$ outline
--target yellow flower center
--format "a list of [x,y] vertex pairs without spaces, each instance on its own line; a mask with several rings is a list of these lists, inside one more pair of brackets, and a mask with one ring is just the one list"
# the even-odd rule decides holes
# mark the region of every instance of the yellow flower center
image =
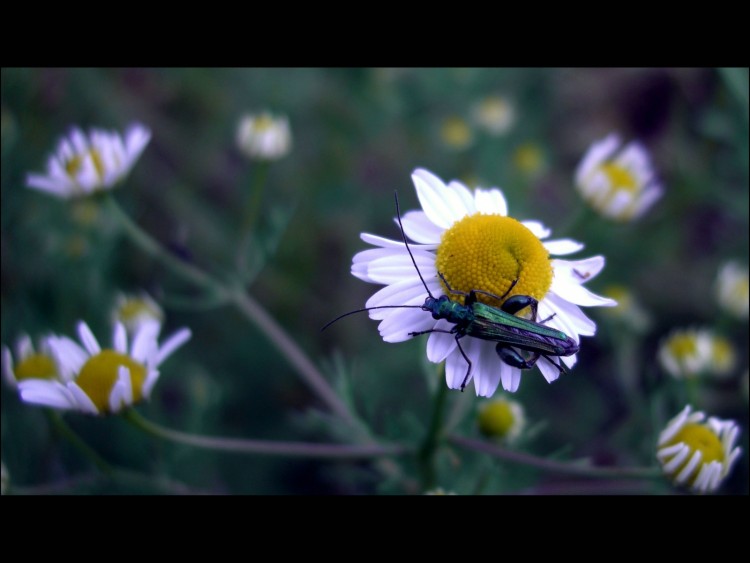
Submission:
[[259,116],[254,123],[254,128],[257,133],[262,133],[266,132],[270,130],[274,127],[274,122],[273,118],[269,115],[263,115]]
[[35,353],[30,355],[18,364],[13,370],[16,380],[19,381],[26,379],[55,379],[58,374],[56,365],[52,358],[44,354],[39,354]]
[[480,412],[478,418],[478,423],[480,431],[486,436],[502,438],[509,434],[515,423],[515,417],[509,402],[504,400],[498,400],[488,403]]
[[146,370],[144,366],[136,362],[128,356],[110,349],[106,349],[88,359],[82,368],[76,382],[94,403],[100,412],[109,412],[109,398],[113,387],[117,380],[119,367],[124,366],[129,369],[132,384],[133,404],[142,399],[142,386],[146,376]]
[[444,142],[449,146],[458,149],[466,148],[471,142],[472,138],[471,130],[466,122],[462,119],[458,117],[450,117],[445,120],[441,129],[441,136]]
[[139,317],[143,316],[159,320],[162,318],[161,313],[153,308],[148,302],[142,299],[134,298],[125,301],[118,309],[117,313],[120,320],[127,324],[138,319]]
[[619,165],[611,162],[607,162],[600,165],[599,168],[608,178],[612,187],[615,191],[620,190],[632,192],[634,193],[639,191],[640,187],[634,175],[630,171]]
[[91,157],[94,167],[100,180],[104,178],[104,165],[98,150],[90,149],[83,155],[75,155],[65,163],[65,169],[69,176],[75,181],[76,177],[82,166],[83,160],[87,155]]
[[720,372],[731,370],[734,365],[735,359],[733,346],[730,341],[720,336],[716,336],[713,341],[712,352],[712,359],[714,370]]
[[[518,282],[506,298],[515,295],[529,295],[540,301],[546,295],[552,282],[553,272],[548,252],[537,237],[516,219],[499,215],[478,213],[463,218],[443,233],[440,245],[437,250],[436,265],[438,272],[442,273],[452,289],[466,293],[473,289],[481,290],[502,297],[508,290],[513,282]],[[503,302],[478,293],[478,300],[498,308]],[[463,303],[463,296],[451,294],[443,283],[445,293],[458,302]]]
[[672,475],[677,475],[685,466],[689,461],[695,451],[700,451],[702,455],[701,462],[694,472],[694,476],[688,483],[692,483],[699,473],[699,468],[704,464],[708,464],[714,461],[723,463],[724,459],[724,450],[721,441],[715,432],[705,425],[697,423],[688,423],[667,443],[663,445],[666,447],[680,443],[684,443],[690,448],[691,453],[682,464],[673,471]]
[[531,143],[527,143],[518,147],[513,155],[513,161],[517,168],[522,172],[528,174],[533,174],[541,169],[543,162],[543,156],[539,147]]
[[667,343],[667,347],[673,357],[678,361],[683,362],[692,358],[698,355],[699,351],[696,337],[691,333],[682,333],[678,334],[674,334]]

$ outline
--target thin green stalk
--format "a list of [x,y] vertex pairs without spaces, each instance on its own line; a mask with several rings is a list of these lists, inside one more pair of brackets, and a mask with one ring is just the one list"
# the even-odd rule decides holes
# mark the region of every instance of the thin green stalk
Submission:
[[108,193],[105,198],[108,208],[123,227],[131,240],[145,252],[162,262],[176,274],[186,279],[197,286],[221,293],[221,285],[210,276],[199,269],[179,259],[165,249],[162,245],[143,230],[121,209],[112,194]]
[[244,280],[247,276],[248,271],[247,261],[248,253],[253,236],[253,233],[256,229],[264,192],[265,181],[271,164],[267,162],[257,162],[254,167],[252,180],[250,181],[249,195],[246,199],[246,203],[242,221],[242,225],[238,239],[236,262],[240,275]]
[[595,478],[632,478],[655,479],[663,477],[660,468],[640,467],[598,467],[583,465],[571,462],[562,462],[541,458],[530,454],[509,450],[493,444],[478,440],[450,434],[448,441],[463,448],[488,454],[506,461],[535,468],[546,472],[590,477]]
[[332,388],[312,362],[271,316],[253,299],[240,289],[229,288],[214,278],[195,267],[180,260],[167,251],[154,239],[133,222],[109,193],[106,199],[110,209],[133,241],[148,254],[160,260],[176,274],[218,296],[231,299],[243,314],[267,334],[271,341],[296,369],[302,378],[333,412],[348,422],[354,423],[355,419],[347,407],[338,397]]
[[355,419],[344,402],[340,398],[311,361],[297,344],[293,341],[276,321],[258,302],[249,295],[241,291],[235,291],[232,296],[233,301],[243,314],[263,331],[280,352],[296,369],[303,379],[333,412],[349,423],[356,423]]
[[110,477],[114,474],[114,468],[108,463],[79,436],[75,433],[63,419],[61,414],[57,411],[45,409],[49,419],[55,429],[61,436],[67,440],[77,449],[90,461],[94,464],[99,471]]
[[295,442],[283,442],[224,438],[220,437],[201,436],[168,429],[154,423],[144,418],[133,409],[129,409],[123,413],[123,417],[138,428],[154,437],[196,447],[219,451],[242,454],[272,455],[288,457],[320,458],[331,459],[357,459],[376,458],[386,456],[400,455],[409,451],[406,447],[399,445],[390,445],[386,446],[373,444],[361,445],[324,444]]
[[444,411],[447,399],[448,389],[447,385],[441,382],[438,386],[433,407],[433,411],[428,432],[422,445],[419,451],[419,461],[422,472],[422,480],[424,490],[428,490],[436,487],[435,454],[442,439]]

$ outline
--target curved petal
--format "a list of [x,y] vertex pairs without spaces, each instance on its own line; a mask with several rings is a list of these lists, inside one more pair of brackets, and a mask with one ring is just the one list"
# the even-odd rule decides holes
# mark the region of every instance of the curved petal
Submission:
[[444,230],[432,222],[423,211],[410,211],[402,216],[402,222],[404,231],[409,239],[419,243],[434,244],[436,245],[440,243],[441,237]]
[[408,309],[401,311],[400,315],[391,315],[382,321],[378,326],[379,333],[385,342],[401,342],[415,337],[411,333],[424,331],[434,329],[435,321],[429,313],[420,310],[412,309]]
[[391,284],[420,277],[427,278],[437,278],[434,255],[421,252],[413,254],[414,262],[406,251],[397,254],[393,253],[386,257],[374,259],[369,262],[366,269],[366,274],[368,281],[381,284]]
[[589,258],[578,260],[552,259],[552,266],[555,273],[555,277],[568,278],[579,283],[584,283],[592,279],[598,275],[605,265],[605,257],[598,255]]
[[130,355],[136,361],[140,363],[145,363],[157,353],[158,346],[157,341],[161,326],[158,321],[151,319],[139,325],[136,333],[133,338]]
[[45,406],[58,409],[71,409],[75,407],[76,403],[74,398],[65,386],[57,381],[53,381],[36,379],[29,379],[19,382],[18,387],[21,398],[25,402]]
[[607,137],[592,144],[583,158],[576,171],[575,176],[577,184],[585,184],[586,176],[603,161],[607,159],[616,151],[620,144],[619,136],[615,133],[611,133]]
[[155,359],[152,365],[157,366],[161,365],[170,355],[190,339],[192,334],[189,328],[182,328],[174,333],[160,346]]
[[585,306],[616,306],[618,302],[609,298],[599,296],[591,292],[586,288],[561,276],[555,276],[550,287],[550,292],[555,294],[568,301],[575,304]]
[[84,321],[80,321],[77,326],[79,336],[89,355],[93,356],[101,352],[101,349],[98,342],[88,326]]
[[543,245],[550,254],[559,255],[565,255],[574,253],[584,248],[582,243],[569,239],[558,239],[556,240],[544,242]]
[[118,352],[125,355],[128,353],[127,346],[127,335],[126,330],[123,324],[118,321],[115,325],[113,333],[113,341],[114,349]]
[[465,347],[468,354],[473,363],[475,392],[477,396],[490,397],[494,394],[501,380],[501,371],[503,362],[499,359],[495,351],[495,343],[472,338],[470,339],[463,339],[462,343],[469,340],[469,345]]
[[533,233],[537,238],[542,239],[546,238],[551,235],[551,230],[545,227],[541,222],[529,220],[530,221],[521,221],[521,223]]
[[466,211],[465,215],[470,215],[478,211],[475,201],[475,196],[464,184],[456,180],[452,180],[448,185],[452,192],[458,196],[461,200],[461,206]]
[[[429,335],[427,343],[426,352],[428,360],[434,363],[438,363],[443,361],[455,350],[456,346],[455,335],[444,332],[434,332]],[[444,319],[440,319],[435,324],[434,329],[442,331],[450,331],[453,325]]]
[[[361,233],[360,238],[365,242],[381,248],[396,248],[403,249],[404,247],[403,240],[397,241],[374,235],[367,233]],[[420,250],[435,250],[438,245],[434,244],[423,245],[421,244],[410,244],[411,251]]]
[[75,409],[88,414],[98,415],[100,411],[83,389],[74,382],[70,382],[65,385],[75,399]]
[[[389,285],[384,287],[379,290],[368,299],[365,304],[365,308],[405,305],[421,304],[424,300],[426,296],[424,286],[419,278],[415,277],[414,278]],[[378,319],[378,311],[372,311],[369,316],[374,319]]]
[[[449,228],[455,221],[457,217],[462,217],[466,213],[460,214],[463,209],[458,196],[450,197],[450,192],[441,180],[431,173],[423,169],[417,169],[412,175],[413,180],[421,206],[429,219],[436,225],[444,230]],[[457,204],[460,210],[454,209]]]
[[480,189],[475,190],[474,196],[476,209],[478,212],[492,214],[498,214],[502,216],[507,216],[508,214],[507,202],[502,193],[499,189],[493,188],[488,190]]
[[560,374],[560,370],[545,359],[544,358],[540,358],[536,365],[548,383],[551,383],[559,378]]

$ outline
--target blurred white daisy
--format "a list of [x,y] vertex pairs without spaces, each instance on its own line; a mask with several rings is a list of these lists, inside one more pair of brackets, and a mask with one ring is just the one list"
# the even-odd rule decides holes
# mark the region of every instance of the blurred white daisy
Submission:
[[455,150],[463,150],[468,148],[473,142],[473,133],[468,123],[460,117],[456,116],[450,116],[443,120],[440,127],[440,137],[444,144],[448,147]]
[[[579,251],[584,245],[572,240],[564,239],[541,242],[551,234],[541,223],[534,221],[520,222],[507,216],[507,204],[499,189],[471,191],[459,182],[453,181],[448,185],[427,170],[417,169],[412,176],[423,211],[409,211],[402,216],[405,235],[415,242],[411,247],[416,262],[429,290],[436,299],[445,294],[457,301],[464,299],[448,292],[438,275],[440,271],[453,290],[465,292],[478,289],[501,297],[516,282],[508,296],[527,295],[538,300],[538,321],[546,320],[546,325],[563,332],[577,344],[580,336],[592,336],[597,325],[581,311],[580,306],[615,306],[616,301],[590,293],[582,284],[596,276],[604,266],[604,257],[600,256],[574,261],[551,259],[549,254],[564,255]],[[436,320],[418,306],[425,304],[425,288],[403,242],[363,233],[361,239],[377,248],[355,254],[351,274],[367,282],[386,285],[367,301],[366,308],[405,305],[418,308],[390,308],[369,311],[370,318],[380,320],[379,331],[385,342],[399,342],[411,339],[414,332],[430,332],[427,342],[427,358],[433,362],[446,361],[446,379],[451,389],[461,388],[469,366],[461,351],[465,352],[472,364],[471,374],[477,395],[491,397],[501,381],[505,390],[515,392],[520,384],[521,370],[500,360],[493,342],[467,337],[462,339],[460,349],[453,334],[446,334],[454,326],[444,319]],[[557,380],[561,370],[556,359],[549,361],[542,357],[536,364],[548,382]],[[497,300],[480,294],[478,300],[497,307],[501,305]],[[576,363],[576,355],[560,358],[570,368]]]
[[724,264],[719,271],[716,282],[716,295],[719,305],[725,310],[731,314],[741,319],[747,319],[750,307],[750,285],[748,268],[735,261],[731,261]]
[[710,329],[690,327],[686,328],[675,329],[660,342],[657,356],[660,364],[669,374],[678,379],[693,378],[702,374],[722,376],[728,374],[734,368],[736,360],[734,349],[730,341]]
[[497,398],[486,402],[480,406],[477,420],[480,432],[484,435],[498,441],[512,443],[521,435],[526,423],[523,406],[519,402],[504,398]]
[[94,128],[86,135],[80,128],[73,128],[67,137],[63,137],[59,142],[57,151],[49,157],[46,174],[28,174],[26,183],[28,187],[40,190],[60,198],[69,198],[89,195],[97,191],[110,189],[129,172],[151,138],[150,130],[144,126],[136,123],[130,126],[122,138],[118,132]]
[[621,285],[610,285],[604,288],[603,293],[608,297],[615,299],[619,305],[607,310],[608,315],[622,322],[635,332],[640,333],[644,333],[650,328],[652,321],[650,314],[643,307],[637,298],[635,294],[626,287]]
[[19,383],[20,397],[26,402],[64,410],[76,410],[87,414],[100,415],[118,412],[124,408],[148,398],[160,374],[158,368],[165,359],[190,338],[191,332],[186,328],[179,329],[161,345],[157,344],[161,325],[153,322],[141,324],[129,343],[125,326],[119,322],[114,325],[113,348],[102,349],[86,323],[82,321],[78,323],[78,332],[83,348],[67,337],[51,337],[48,342],[60,368],[60,380],[27,379]]
[[631,221],[641,216],[662,196],[663,188],[656,179],[648,153],[638,142],[632,142],[621,148],[620,138],[614,133],[591,145],[578,167],[575,176],[577,189],[585,200],[602,215],[618,221]]
[[153,322],[162,323],[164,320],[164,314],[162,309],[146,292],[142,292],[136,295],[126,294],[119,294],[116,299],[115,305],[111,314],[113,322],[122,322],[130,333],[134,333],[144,322]]
[[688,404],[667,426],[661,433],[658,440],[657,457],[664,473],[677,485],[686,487],[695,492],[703,493],[716,491],[727,476],[741,453],[741,447],[734,447],[740,430],[735,422],[706,416],[703,412],[692,412],[692,407]]
[[257,115],[244,115],[240,120],[237,132],[237,144],[241,152],[251,158],[262,160],[276,160],[288,154],[291,148],[291,133],[288,121],[285,116],[275,117],[267,111]]
[[472,117],[475,123],[493,135],[501,135],[507,133],[513,125],[515,121],[515,109],[513,104],[507,99],[501,96],[495,95],[483,98],[472,107]]
[[49,336],[39,339],[36,349],[29,335],[22,333],[15,342],[15,363],[11,350],[3,344],[1,351],[2,357],[2,370],[4,379],[10,386],[15,388],[19,382],[28,379],[54,379],[58,377],[59,370],[48,342]]

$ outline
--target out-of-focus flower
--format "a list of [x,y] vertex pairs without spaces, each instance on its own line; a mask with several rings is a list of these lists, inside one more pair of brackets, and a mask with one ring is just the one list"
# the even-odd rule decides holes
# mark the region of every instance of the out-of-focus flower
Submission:
[[291,149],[291,130],[286,116],[274,116],[267,111],[256,115],[248,114],[243,116],[240,120],[237,132],[237,145],[241,152],[250,158],[260,160],[277,160],[288,154]]
[[59,370],[48,341],[50,336],[39,339],[36,350],[28,334],[21,334],[15,342],[15,363],[9,347],[3,345],[1,350],[2,358],[2,367],[3,377],[10,386],[15,388],[19,382],[28,379],[56,379],[59,375]]
[[716,491],[727,476],[741,453],[741,448],[735,446],[740,429],[735,422],[706,416],[703,412],[692,412],[692,407],[687,405],[680,414],[670,421],[659,437],[656,455],[663,471],[674,484],[686,487],[694,492],[703,493]]
[[741,319],[747,319],[750,305],[750,289],[748,268],[735,261],[731,261],[724,264],[719,271],[716,282],[716,297],[719,304],[722,308],[731,314]]
[[660,344],[658,354],[658,359],[663,368],[674,377],[678,379],[689,379],[702,374],[721,376],[727,375],[735,367],[735,353],[731,342],[722,336],[707,328],[683,328],[672,331]]
[[[499,359],[495,342],[469,337],[457,340],[451,330],[455,326],[443,318],[437,318],[422,309],[428,290],[435,299],[445,296],[460,303],[468,291],[481,290],[477,300],[496,307],[502,305],[495,296],[527,295],[538,300],[538,316],[547,326],[563,332],[577,344],[580,336],[592,336],[596,329],[595,323],[585,315],[579,306],[615,306],[615,301],[591,293],[582,285],[597,275],[604,266],[604,256],[578,260],[564,260],[550,255],[567,255],[581,250],[584,245],[569,239],[544,241],[551,233],[538,221],[519,221],[508,216],[506,200],[498,188],[470,190],[456,180],[446,184],[427,170],[417,169],[412,176],[423,210],[403,214],[404,234],[415,242],[410,247],[424,282],[411,259],[403,242],[363,233],[361,239],[376,247],[355,254],[351,274],[367,282],[385,285],[366,302],[370,317],[380,321],[379,332],[386,342],[399,342],[411,339],[415,333],[428,333],[427,356],[432,363],[446,361],[446,381],[450,389],[458,389],[473,379],[477,395],[491,397],[501,381],[505,390],[515,393],[521,381],[521,370]],[[540,357],[535,365],[549,383],[556,380],[561,372],[560,362],[571,368],[576,362],[576,354],[563,357]],[[469,375],[467,357],[473,367]],[[446,281],[455,292],[447,291]]]
[[94,415],[114,413],[148,398],[160,374],[158,368],[163,361],[190,338],[191,332],[186,328],[178,330],[161,345],[157,344],[161,325],[154,322],[141,324],[128,346],[128,336],[123,323],[115,323],[113,338],[113,348],[102,349],[86,323],[81,321],[78,326],[78,332],[83,348],[67,337],[50,337],[48,342],[60,370],[59,380],[25,379],[18,384],[22,400],[29,403],[65,410],[73,410]]
[[498,441],[512,443],[520,436],[526,424],[523,406],[519,402],[504,398],[500,398],[485,402],[479,409],[478,418],[479,431],[486,436]]
[[452,149],[459,150],[463,150],[469,147],[473,141],[473,133],[468,123],[463,119],[457,116],[452,116],[443,120],[440,130],[440,137],[445,145]]
[[626,287],[619,285],[611,285],[604,288],[604,295],[617,301],[618,305],[606,310],[606,314],[620,320],[635,332],[639,333],[643,333],[648,330],[652,322],[649,313],[645,310],[632,292]]
[[513,153],[513,162],[517,169],[523,174],[527,176],[534,176],[543,171],[546,165],[544,154],[539,146],[535,143],[527,142],[518,146]]
[[457,494],[454,492],[445,490],[441,487],[437,487],[437,488],[426,491],[423,495],[432,496],[454,496]]
[[605,138],[594,143],[589,149],[578,166],[575,177],[577,190],[587,202],[602,215],[615,220],[625,222],[635,220],[645,213],[662,195],[664,189],[656,180],[650,158],[646,150],[638,142],[631,142],[622,148],[618,135],[611,134]]
[[122,138],[119,133],[96,128],[91,129],[88,136],[79,128],[73,128],[67,137],[63,137],[59,142],[57,150],[48,160],[46,175],[38,174],[28,174],[26,183],[28,187],[42,191],[59,198],[69,198],[89,195],[98,191],[111,189],[129,172],[151,138],[150,130],[141,124],[132,124]]
[[112,318],[113,322],[122,322],[130,333],[136,332],[142,323],[149,322],[163,323],[164,319],[164,314],[162,309],[145,291],[137,295],[119,294],[116,299],[115,305],[112,312]]
[[515,109],[513,104],[507,99],[501,96],[496,95],[486,97],[474,105],[472,109],[472,117],[475,123],[488,132],[493,135],[502,135],[508,132],[515,122]]

